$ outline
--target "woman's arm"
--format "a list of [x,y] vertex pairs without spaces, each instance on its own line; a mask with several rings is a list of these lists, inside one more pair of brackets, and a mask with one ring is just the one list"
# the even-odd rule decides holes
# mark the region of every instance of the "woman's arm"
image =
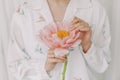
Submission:
[[[45,60],[45,58],[46,60],[45,55],[41,54],[39,55],[39,59],[37,56],[33,56],[29,55],[28,51],[27,51],[25,46],[24,43],[22,35],[21,29],[20,27],[22,23],[21,24],[22,20],[21,22],[21,17],[23,17],[23,16],[16,12],[13,17],[11,29],[11,35],[9,45],[7,57],[7,65],[9,74],[12,78],[11,80],[15,79],[16,80],[50,80],[50,76],[47,73],[44,68]],[[38,53],[34,53],[32,54],[36,54]]]
[[91,45],[85,54],[83,47],[81,47],[81,50],[85,59],[87,63],[90,67],[90,68],[99,73],[103,73],[107,68],[109,64],[111,58],[110,57],[110,41],[111,43],[110,28],[108,18],[104,9],[101,9],[99,15],[96,16],[99,16],[99,20],[96,20],[99,22],[95,24],[97,25],[93,27],[96,27],[92,33],[93,33],[92,36],[93,36],[92,39],[93,37],[91,44]]
[[94,24],[96,25],[91,26],[95,29],[91,29],[87,22],[84,21],[79,18],[75,17],[73,21],[72,20],[73,28],[72,26],[71,30],[78,29],[81,33],[80,38],[82,42],[81,43],[81,52],[82,52],[86,62],[89,66],[91,68],[97,72],[100,73],[104,72],[108,66],[110,57],[110,51],[109,49],[111,37],[110,34],[109,24],[107,16],[105,10],[102,8],[98,8],[98,13],[97,10],[95,10],[97,11],[93,13],[97,13],[96,12],[99,14],[95,14],[94,17],[95,21],[98,21]]

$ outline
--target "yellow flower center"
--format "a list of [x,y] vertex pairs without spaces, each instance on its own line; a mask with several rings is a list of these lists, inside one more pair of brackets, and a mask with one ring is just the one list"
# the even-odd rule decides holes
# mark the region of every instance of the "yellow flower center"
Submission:
[[61,30],[57,32],[57,36],[62,39],[70,35],[70,33],[69,32],[64,30]]

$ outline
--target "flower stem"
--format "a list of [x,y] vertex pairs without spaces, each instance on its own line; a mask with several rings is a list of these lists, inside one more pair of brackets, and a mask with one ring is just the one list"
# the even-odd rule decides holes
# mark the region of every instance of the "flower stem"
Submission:
[[[64,65],[62,75],[62,80],[65,80],[65,75],[67,67],[67,62],[65,62]],[[66,56],[66,58],[67,58],[67,57]]]

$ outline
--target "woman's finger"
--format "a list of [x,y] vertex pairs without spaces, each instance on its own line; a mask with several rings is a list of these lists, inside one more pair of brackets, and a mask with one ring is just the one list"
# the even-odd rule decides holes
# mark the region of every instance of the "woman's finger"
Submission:
[[71,23],[74,24],[79,22],[79,18],[75,17],[74,18]]
[[86,23],[85,21],[77,17],[74,17],[73,22],[72,20],[72,24],[73,24],[78,22],[83,23],[81,22]]
[[78,24],[74,24],[70,29],[70,31],[75,30],[78,28],[79,30],[79,28],[83,28],[84,26],[84,24],[82,23],[76,23]]
[[69,30],[70,31],[75,30],[79,25],[80,27],[80,23],[77,23],[73,25]]
[[49,49],[48,52],[47,56],[48,58],[51,57],[52,58],[53,57],[54,59],[55,55],[54,54],[54,50],[53,49]]
[[49,60],[48,58],[49,62],[56,63],[62,63],[67,61],[67,59],[54,58],[49,58]]
[[56,56],[54,54],[50,54],[48,53],[47,57],[50,58],[54,58]]
[[83,26],[80,26],[76,28],[79,29],[81,31],[89,31],[90,29],[90,27]]
[[49,49],[48,52],[50,54],[54,54],[54,50],[53,49]]

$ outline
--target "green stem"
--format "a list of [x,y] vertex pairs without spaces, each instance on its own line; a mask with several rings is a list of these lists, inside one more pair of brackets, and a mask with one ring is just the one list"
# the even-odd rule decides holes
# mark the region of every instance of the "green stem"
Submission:
[[[62,80],[65,80],[65,76],[67,67],[67,62],[65,62],[64,65],[62,75]],[[67,57],[66,56],[66,58],[67,58]]]

